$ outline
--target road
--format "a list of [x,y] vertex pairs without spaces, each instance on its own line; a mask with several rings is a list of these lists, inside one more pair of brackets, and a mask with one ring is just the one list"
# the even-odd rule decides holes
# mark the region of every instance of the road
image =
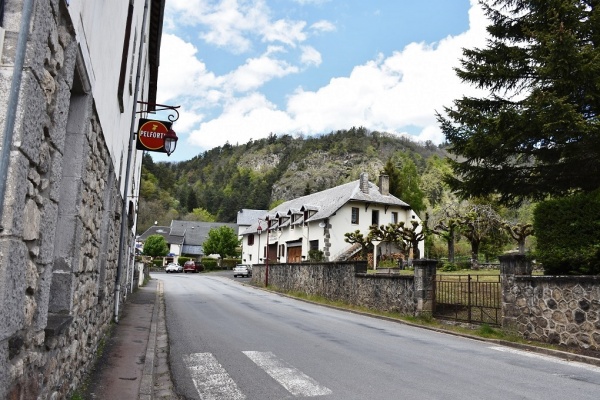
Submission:
[[164,281],[167,325],[169,335],[171,372],[177,392],[189,399],[255,400],[306,398],[321,398],[325,400],[378,399],[600,399],[600,368],[509,348],[307,303],[241,284],[249,279],[232,277],[231,271],[206,274],[161,274],[155,277]]

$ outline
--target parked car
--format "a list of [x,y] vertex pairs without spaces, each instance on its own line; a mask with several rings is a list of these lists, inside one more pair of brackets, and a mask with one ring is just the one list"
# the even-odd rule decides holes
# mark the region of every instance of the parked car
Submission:
[[191,272],[195,272],[193,273],[199,272],[204,270],[204,268],[201,262],[192,260],[189,260],[184,263],[183,269],[184,273]]
[[251,265],[239,264],[233,269],[234,274],[234,278],[239,276],[246,277],[251,277],[252,275],[252,269]]
[[167,273],[172,273],[183,272],[183,268],[181,265],[174,263],[168,263],[165,269],[166,274]]

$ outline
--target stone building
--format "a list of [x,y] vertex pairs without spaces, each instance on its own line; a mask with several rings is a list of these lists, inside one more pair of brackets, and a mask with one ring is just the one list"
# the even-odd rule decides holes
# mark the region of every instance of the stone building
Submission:
[[133,141],[138,119],[153,109],[156,97],[160,41],[165,0],[0,0],[0,340],[0,399],[67,399],[81,383],[94,361],[99,344],[106,335],[112,319],[118,320],[120,306],[126,298],[132,278],[135,223],[142,156]]

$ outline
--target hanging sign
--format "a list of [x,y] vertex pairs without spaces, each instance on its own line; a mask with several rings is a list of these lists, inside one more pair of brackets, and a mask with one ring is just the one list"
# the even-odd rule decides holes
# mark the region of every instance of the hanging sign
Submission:
[[155,120],[140,119],[138,127],[137,136],[136,149],[141,150],[166,153],[164,146],[164,137],[172,126],[172,122]]

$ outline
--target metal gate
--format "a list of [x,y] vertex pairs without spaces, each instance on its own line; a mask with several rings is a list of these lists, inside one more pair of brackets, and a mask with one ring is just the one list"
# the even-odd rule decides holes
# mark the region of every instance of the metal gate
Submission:
[[453,320],[470,323],[485,323],[491,325],[500,325],[501,313],[501,291],[500,276],[472,275],[435,275],[435,299],[433,313],[436,318]]

